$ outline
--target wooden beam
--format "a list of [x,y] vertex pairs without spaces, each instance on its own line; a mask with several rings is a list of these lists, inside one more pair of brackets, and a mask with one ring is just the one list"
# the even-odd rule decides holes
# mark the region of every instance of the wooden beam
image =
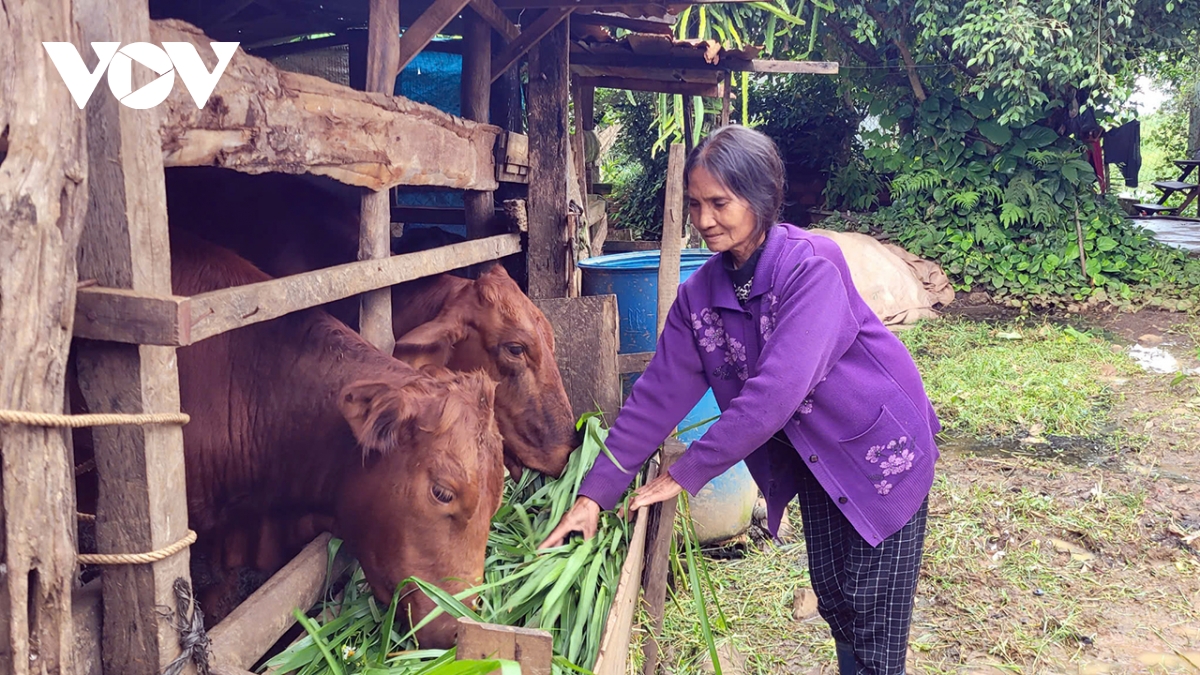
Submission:
[[579,24],[597,26],[609,26],[628,30],[640,33],[657,34],[668,36],[673,36],[674,32],[672,23],[662,20],[634,18],[624,15],[576,12],[571,19]]
[[[554,28],[540,41],[530,54],[528,96],[530,184],[528,200],[529,222],[527,259],[528,267],[528,293],[531,298],[568,297],[571,250],[571,240],[567,228],[568,200],[568,94],[569,80],[567,58],[569,31],[567,21],[559,20]],[[543,17],[555,11],[549,9]]]
[[[80,289],[79,295],[96,295],[83,303],[90,307],[116,298],[127,306],[143,302],[147,307],[130,311],[141,318],[145,327],[139,335],[160,336],[181,336],[176,347],[194,343],[224,332],[370,291],[500,258],[521,252],[520,235],[508,234],[484,239],[453,244],[426,251],[394,256],[385,259],[354,262],[263,282],[213,291],[186,298],[177,309],[169,293],[149,294],[139,298],[119,296],[103,288]],[[118,342],[129,338],[131,330],[121,325],[95,320],[89,329],[95,339]],[[97,311],[97,317],[120,316],[115,310]],[[177,324],[186,319],[186,326]]]
[[669,150],[661,245],[657,284],[658,289],[657,310],[657,334],[661,335],[671,306],[678,294],[678,287],[680,283],[681,244],[684,215],[684,167],[686,159],[685,145],[677,143],[672,143]]
[[[87,197],[85,114],[77,108],[40,41],[81,42],[70,2],[45,3],[38,0],[5,0],[0,7],[0,171],[0,350],[0,409],[63,413],[78,249]],[[76,655],[71,598],[77,573],[70,430],[20,425],[0,425],[0,586],[0,673],[81,673],[87,659]],[[93,98],[113,98],[106,90]]]
[[707,71],[723,71],[768,73],[819,74],[831,75],[839,73],[839,64],[835,62],[769,60],[757,59],[752,60],[732,58],[724,55],[716,65],[705,62],[701,57],[698,49],[696,58],[680,58],[676,56],[645,56],[632,53],[622,55],[616,54],[602,54],[579,51],[573,52],[570,57],[572,65],[581,65],[603,67],[650,68],[659,69],[683,69]]
[[[489,121],[490,113],[492,41],[492,30],[486,21],[477,13],[468,13],[465,18],[464,37],[464,48],[461,78],[461,95],[462,115],[465,119],[485,123]],[[464,192],[464,204],[467,239],[478,239],[497,233],[493,225],[495,212],[494,192],[469,190]]]
[[492,624],[481,623],[465,618],[458,618],[457,623],[456,650],[456,660],[503,659],[518,662],[521,675],[550,675],[552,671],[553,641],[551,634],[547,631]]
[[610,77],[591,77],[580,80],[591,86],[597,88],[624,89],[628,90],[718,98],[722,98],[724,90],[722,83],[715,84],[680,82],[675,82],[660,80]]
[[[401,57],[399,0],[370,0],[369,9],[367,55],[365,86],[367,91],[392,96],[399,70],[396,65]],[[359,241],[358,260],[373,260],[387,258],[391,253],[390,202],[390,189],[384,188],[362,195],[360,202]],[[360,297],[359,318],[359,330],[364,338],[383,353],[392,353],[396,341],[392,327],[392,306],[390,289],[384,288],[365,293]]]
[[[629,651],[629,643],[641,588],[642,574],[649,517],[649,507],[643,507],[637,510],[634,529],[612,604],[605,623],[605,629],[593,671],[594,675],[625,675]],[[647,483],[658,474],[652,465],[647,474]]]
[[[656,675],[660,652],[658,640],[662,629],[668,577],[670,545],[674,530],[674,523],[677,511],[677,500],[673,499],[653,505],[650,509],[643,577],[644,600],[651,625],[642,627],[650,631],[643,646],[643,675]],[[684,452],[685,446],[676,439],[667,438],[660,452],[660,473],[667,471]]]
[[398,72],[402,72],[415,56],[465,8],[470,0],[436,0],[414,21],[413,21],[400,39]]
[[618,372],[623,375],[639,373],[643,373],[656,352],[638,352],[618,355]]
[[[162,143],[163,106],[138,111],[122,105],[112,96],[92,95],[88,107],[89,203],[79,258],[79,275],[104,287],[130,289],[136,293],[169,296],[172,290]],[[97,553],[134,553],[158,550],[183,539],[189,530],[182,427],[175,425],[99,427],[91,430],[99,478],[96,530]],[[178,579],[190,584],[189,549],[152,564],[111,566],[103,570],[103,671],[133,675],[156,675],[180,654],[179,633],[159,608],[177,606],[173,586]],[[179,382],[174,347],[142,346],[85,340],[76,342],[79,386],[90,413],[174,413],[180,410]],[[145,40],[152,32],[146,0],[75,0],[75,18],[82,31],[80,42],[111,40],[125,43]],[[151,70],[134,70],[134,90],[157,77]],[[206,44],[200,51],[211,61],[213,52]],[[186,106],[199,113],[194,102],[186,93]],[[183,672],[196,672],[190,663]]]
[[610,77],[668,81],[715,85],[723,81],[727,71],[695,69],[691,68],[660,68],[617,66],[594,66],[571,63],[571,73],[583,77]]
[[518,38],[521,31],[492,0],[470,0],[469,4],[476,14],[495,30],[506,42],[510,42]]
[[186,297],[150,295],[127,289],[91,287],[77,291],[74,328],[74,336],[79,338],[114,341],[129,344],[178,345],[190,344],[190,299]]
[[526,28],[523,28],[519,37],[511,42],[503,51],[494,58],[492,63],[491,80],[495,81],[511,67],[535,45],[552,31],[559,27],[572,12],[572,8],[552,8],[545,11]]
[[[219,166],[251,173],[279,172],[323,175],[347,184],[379,190],[399,185],[421,185],[488,190],[496,189],[493,150],[499,129],[490,125],[469,122],[406,98],[357,91],[317,77],[280,70],[265,60],[237,52],[226,69],[205,109],[199,110],[183,86],[176,86],[162,107],[166,112],[161,128],[161,150],[165,166]],[[212,60],[208,38],[196,28],[178,20],[152,21],[149,33],[153,42],[182,41],[194,44],[203,58]]]
[[[295,622],[294,608],[306,613],[319,599],[327,580],[330,533],[322,533],[311,542],[294,558],[208,633],[211,643],[211,652],[216,664],[226,668],[250,669]],[[337,579],[350,561],[340,552],[334,570],[333,579]]]

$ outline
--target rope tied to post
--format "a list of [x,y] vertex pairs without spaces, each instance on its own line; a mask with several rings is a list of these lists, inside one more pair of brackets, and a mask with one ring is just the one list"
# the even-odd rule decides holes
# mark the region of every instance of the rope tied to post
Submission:
[[127,425],[175,424],[184,425],[190,421],[190,416],[185,413],[102,413],[73,415],[12,410],[0,410],[0,424],[56,428],[76,428],[102,426]]
[[197,534],[194,530],[188,529],[187,534],[181,539],[165,547],[145,553],[121,554],[77,554],[77,560],[80,564],[99,565],[151,564],[172,556],[187,548],[197,540]]

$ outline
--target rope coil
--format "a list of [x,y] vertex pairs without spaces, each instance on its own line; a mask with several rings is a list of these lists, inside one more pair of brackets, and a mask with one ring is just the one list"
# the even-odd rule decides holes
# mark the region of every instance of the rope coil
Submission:
[[77,560],[80,564],[99,565],[150,564],[170,557],[189,547],[197,538],[196,532],[190,529],[183,538],[165,547],[146,553],[124,554],[77,554]]
[[11,410],[0,410],[0,424],[11,424],[38,427],[63,428],[75,428],[101,426],[127,425],[174,424],[184,425],[190,421],[190,416],[185,413],[144,413],[130,414],[104,413],[72,415]]

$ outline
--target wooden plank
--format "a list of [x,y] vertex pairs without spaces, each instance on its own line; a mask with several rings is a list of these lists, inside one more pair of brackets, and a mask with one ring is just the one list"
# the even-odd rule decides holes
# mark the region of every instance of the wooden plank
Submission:
[[[280,70],[268,61],[237,52],[215,87],[206,109],[200,110],[183,87],[176,86],[161,108],[166,111],[161,127],[163,161],[166,166],[219,166],[249,173],[281,172],[323,175],[347,184],[379,190],[401,185],[420,185],[487,190],[496,189],[493,152],[498,128],[457,118],[428,105],[385,94],[357,91],[314,76]],[[209,69],[215,64],[208,39],[199,29],[177,20],[153,21],[149,32],[154,42],[181,41],[193,43]]]
[[690,68],[656,68],[621,66],[597,66],[572,63],[571,68],[572,73],[584,77],[608,77],[627,78],[714,85],[723,81],[728,71],[713,70]]
[[[88,105],[89,204],[79,254],[79,276],[109,288],[127,288],[141,294],[169,296],[172,290],[162,147],[163,106],[142,110],[132,110],[106,95],[93,95]],[[158,550],[185,538],[188,520],[182,429],[179,425],[96,427],[92,432],[99,482],[96,528],[97,553],[131,553]],[[180,654],[179,634],[160,608],[177,606],[173,586],[177,579],[190,583],[189,550],[152,564],[111,566],[104,569],[102,651],[105,672],[133,675],[156,675]],[[161,413],[181,410],[175,348],[77,340],[78,383],[91,413]],[[109,40],[125,43],[145,40],[153,33],[145,0],[75,0],[75,18],[82,30],[81,42]],[[134,70],[134,91],[158,76],[145,68]],[[182,103],[203,115],[187,93]],[[206,45],[200,51],[213,66],[212,50]],[[196,672],[189,662],[183,672]]]
[[[80,42],[70,2],[47,3],[36,0],[6,0],[0,6],[0,157],[4,164],[0,176],[0,310],[0,409],[61,413],[65,406],[65,382],[76,279],[75,264],[87,196],[82,184],[87,179],[84,113],[77,108],[40,41]],[[78,570],[75,558],[71,432],[65,430],[0,424],[0,565],[0,674],[77,673],[84,660],[76,655],[70,590]]]
[[415,56],[465,8],[470,0],[436,0],[414,21],[413,21],[400,39],[398,66],[395,71],[402,72]]
[[[515,661],[519,664],[522,675],[548,675],[552,672],[553,642],[551,634],[546,631],[477,622],[466,618],[461,618],[457,620],[456,660],[493,659],[503,659]],[[501,671],[495,670],[492,675],[498,675]]]
[[72,596],[72,613],[74,628],[75,675],[104,675],[103,670],[101,644],[102,604],[102,580],[97,578],[74,590]]
[[541,299],[534,302],[553,326],[555,338],[555,358],[576,419],[587,412],[601,410],[610,422],[615,419],[621,405],[621,388],[618,370],[619,322],[616,298],[613,294],[572,298]]
[[[463,59],[461,83],[461,101],[463,118],[474,121],[488,122],[490,114],[492,38],[492,30],[480,15],[469,12],[465,18]],[[495,226],[495,204],[493,192],[469,190],[464,192],[465,225],[468,239],[478,239],[497,233]]]
[[[394,92],[396,78],[399,71],[396,65],[401,57],[399,0],[370,0],[369,9],[367,55],[365,85],[368,92],[390,95]],[[373,260],[387,258],[391,254],[390,191],[385,188],[361,195],[360,204],[359,243],[358,260]],[[392,328],[391,289],[384,288],[365,293],[360,297],[359,330],[363,337],[382,352],[390,354],[394,348],[395,340]]]
[[519,235],[507,234],[384,259],[350,263],[278,279],[201,294],[192,297],[191,331],[193,342],[239,327],[272,319],[297,310],[323,304],[361,293],[497,259],[521,252]]
[[688,82],[675,82],[663,80],[610,77],[589,77],[584,80],[588,86],[599,88],[622,89],[626,90],[708,97],[713,98],[722,98],[724,89],[721,84],[692,83]]
[[[331,535],[324,532],[307,545],[288,563],[208,633],[211,643],[210,651],[216,664],[225,667],[249,669],[280,639],[295,622],[294,608],[306,612],[318,601],[325,586],[329,560],[328,547]],[[336,564],[334,578],[340,576]]]
[[[673,536],[677,504],[677,500],[668,500],[651,506],[647,534],[647,541],[642,584],[646,611],[649,616],[648,637],[643,646],[643,675],[653,675],[657,672],[660,653],[658,639],[662,630],[668,577],[670,544]],[[665,472],[683,453],[685,446],[676,439],[667,438],[659,454],[661,459],[659,472]]]
[[686,159],[684,144],[674,143],[669,148],[668,166],[664,208],[662,238],[657,285],[658,289],[657,312],[657,334],[661,335],[671,306],[676,298],[680,281],[680,265],[682,230],[684,215],[684,167]]
[[[530,53],[528,95],[528,123],[530,178],[528,201],[529,223],[527,260],[528,268],[528,293],[531,298],[567,297],[569,278],[568,262],[571,257],[571,240],[567,232],[568,140],[568,23],[558,18],[556,25]],[[557,11],[549,10],[535,22],[536,26],[543,18]]]
[[[636,520],[628,551],[610,610],[605,623],[605,631],[601,641],[601,646],[593,670],[594,675],[626,675],[630,639],[640,593],[649,515],[649,507],[641,507],[636,513]],[[657,475],[653,464],[647,473],[647,483]]]
[[493,59],[491,75],[492,82],[497,79],[545,37],[557,28],[559,28],[571,13],[573,9],[567,8],[552,8],[545,11],[527,27],[522,29],[520,36],[514,40],[501,52]]
[[727,57],[722,57],[718,64],[709,64],[702,59],[701,52],[697,49],[697,56],[693,58],[683,58],[668,56],[644,56],[631,53],[624,55],[591,53],[584,51],[574,51],[571,55],[571,64],[604,67],[616,67],[670,69],[691,69],[709,71],[758,72],[763,73],[821,74],[830,75],[839,73],[839,66],[838,62],[791,61],[755,59],[751,60]]
[[171,295],[165,296],[153,295],[126,289],[92,287],[79,289],[76,296],[74,336],[87,339],[106,340],[131,344],[176,345],[190,344],[190,298]]
[[[150,308],[161,308],[160,314],[152,315],[150,309],[130,310],[141,316],[146,327],[142,335],[173,335],[188,336],[189,342],[169,346],[185,346],[224,332],[370,291],[500,258],[521,252],[520,234],[507,234],[484,239],[453,244],[431,250],[389,257],[385,259],[354,262],[263,282],[218,290],[193,296],[179,306],[190,308],[185,318],[180,316],[166,294],[144,294],[123,300],[128,303],[145,302]],[[130,333],[122,326],[96,321],[89,327],[94,339],[119,342]],[[83,289],[80,294],[99,293],[99,289]],[[186,327],[174,325],[186,318]]]
[[620,354],[618,357],[618,370],[620,374],[643,373],[656,352],[639,352],[637,353]]
[[492,0],[470,0],[469,4],[476,14],[497,32],[507,43],[517,39],[520,34],[520,30]]

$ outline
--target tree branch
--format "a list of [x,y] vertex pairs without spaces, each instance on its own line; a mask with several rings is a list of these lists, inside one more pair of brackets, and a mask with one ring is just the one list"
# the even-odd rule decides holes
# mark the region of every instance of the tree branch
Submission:
[[837,35],[840,41],[849,48],[861,59],[869,65],[885,65],[883,60],[873,46],[863,43],[853,37],[846,25],[835,19],[833,14],[826,14],[824,18],[825,22]]
[[891,41],[897,47],[906,66],[909,82],[918,101],[923,102],[928,98],[916,69],[912,54],[903,35],[902,31],[893,30],[880,13],[869,4],[864,4],[864,8],[882,29],[894,35]]

